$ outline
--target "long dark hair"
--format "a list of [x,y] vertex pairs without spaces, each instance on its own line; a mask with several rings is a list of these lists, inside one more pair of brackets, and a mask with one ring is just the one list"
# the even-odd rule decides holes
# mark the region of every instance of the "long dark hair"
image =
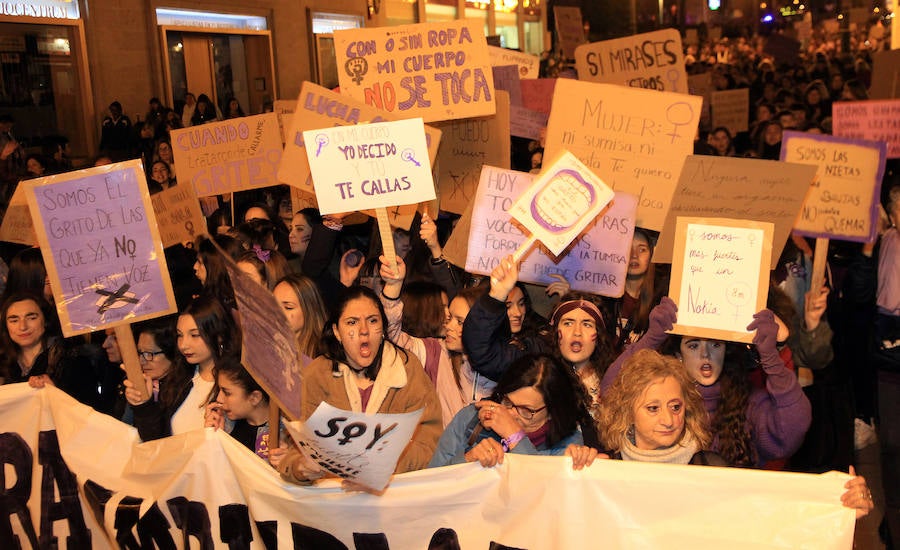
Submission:
[[[364,373],[367,378],[374,381],[378,375],[381,365],[383,350],[386,343],[393,345],[389,340],[387,334],[388,321],[383,306],[374,291],[364,286],[355,285],[345,291],[334,308],[334,312],[326,324],[323,334],[323,341],[325,349],[324,355],[333,362],[333,371],[338,373],[337,362],[346,363],[347,357],[344,348],[335,335],[334,327],[338,324],[348,304],[355,299],[367,299],[373,302],[381,316],[384,337],[370,366],[364,369]],[[401,347],[394,346],[398,353],[406,354]]]
[[500,402],[509,394],[522,388],[531,387],[541,394],[547,407],[549,428],[547,443],[551,447],[568,436],[581,425],[585,437],[596,436],[596,429],[587,409],[587,397],[582,385],[576,378],[571,368],[552,355],[546,354],[528,354],[514,361],[500,378],[491,397],[493,401]]
[[[614,360],[616,356],[610,336],[604,326],[597,325],[596,329],[597,337],[595,348],[590,357],[590,367],[600,381],[609,366]],[[560,319],[556,319],[556,324],[549,324],[539,333],[545,340],[549,349],[554,350],[554,354],[564,363],[569,364],[562,356],[559,347],[558,323]],[[605,324],[605,308],[598,296],[574,291],[570,291],[560,298],[560,304],[573,300],[583,300],[594,304],[600,311]]]
[[214,239],[204,236],[199,237],[196,242],[196,247],[198,258],[203,264],[207,273],[202,289],[201,294],[210,296],[219,299],[227,308],[236,309],[236,302],[232,285],[225,266],[226,262],[220,251],[216,248],[215,244],[227,251],[240,248],[234,238],[223,235],[217,235]]
[[438,338],[442,336],[445,314],[441,298],[441,294],[446,294],[442,287],[436,283],[421,281],[416,281],[404,285],[401,295],[403,305],[402,326],[404,331],[418,338]]
[[14,292],[7,297],[0,306],[0,355],[0,376],[8,380],[18,369],[17,363],[21,348],[11,338],[6,321],[7,313],[13,304],[25,301],[33,301],[38,307],[43,315],[45,325],[41,341],[44,351],[49,350],[47,374],[52,376],[54,367],[59,357],[59,349],[51,350],[50,347],[57,348],[54,344],[58,341],[61,334],[58,317],[54,308],[40,295],[29,292]]
[[7,283],[0,299],[0,303],[4,303],[8,297],[15,293],[28,293],[43,297],[44,289],[47,273],[42,254],[39,248],[33,247],[22,250],[15,255],[10,262]]

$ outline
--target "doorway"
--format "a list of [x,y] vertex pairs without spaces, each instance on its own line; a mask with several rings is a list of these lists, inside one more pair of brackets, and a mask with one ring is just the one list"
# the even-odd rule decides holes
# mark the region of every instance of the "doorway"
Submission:
[[246,115],[262,113],[265,104],[275,100],[274,67],[270,34],[267,30],[248,33],[220,33],[179,28],[161,27],[163,43],[166,48],[166,76],[168,100],[177,112],[181,112],[186,93],[190,92],[197,96],[206,93],[217,107],[220,117],[224,118],[225,109],[230,99],[236,99]]

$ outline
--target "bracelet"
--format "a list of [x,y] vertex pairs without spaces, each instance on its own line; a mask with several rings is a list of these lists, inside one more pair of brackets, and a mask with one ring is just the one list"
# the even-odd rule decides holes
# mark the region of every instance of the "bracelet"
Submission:
[[381,296],[386,299],[390,301],[396,301],[400,300],[400,296],[396,297],[391,297],[387,296],[384,292],[384,291],[383,287],[381,291]]
[[448,261],[447,260],[442,253],[439,257],[435,258],[431,258],[430,261],[431,265],[439,265],[444,263]]
[[525,431],[521,430],[512,434],[508,437],[501,440],[501,445],[504,452],[508,452],[519,442],[526,437]]

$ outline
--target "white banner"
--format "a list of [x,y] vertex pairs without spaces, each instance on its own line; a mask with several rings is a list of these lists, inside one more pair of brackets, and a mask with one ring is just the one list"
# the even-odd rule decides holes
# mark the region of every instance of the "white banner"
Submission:
[[509,455],[502,466],[490,470],[471,463],[396,476],[383,496],[344,492],[334,483],[321,487],[302,487],[284,483],[264,461],[222,432],[204,430],[138,445],[135,430],[81,405],[53,387],[38,391],[23,384],[0,387],[0,548],[141,548],[376,548],[388,550],[427,548],[434,534],[457,539],[462,550],[512,547],[523,549],[587,548],[800,548],[835,549],[851,547],[855,513],[839,504],[846,474],[811,475],[691,466],[677,466],[600,461],[583,471],[573,472],[568,458]]

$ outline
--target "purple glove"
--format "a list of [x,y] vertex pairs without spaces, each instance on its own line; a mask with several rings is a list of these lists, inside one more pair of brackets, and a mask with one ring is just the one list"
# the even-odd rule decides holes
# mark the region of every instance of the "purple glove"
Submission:
[[649,316],[649,321],[648,334],[658,337],[666,337],[666,331],[672,329],[674,324],[677,320],[677,306],[673,300],[667,296],[664,296],[659,304],[652,309]]
[[756,347],[761,359],[761,363],[763,367],[771,366],[781,364],[780,355],[777,348],[777,340],[778,326],[775,321],[773,312],[767,309],[765,309],[753,315],[754,321],[747,326],[748,331],[757,330],[752,341]]

